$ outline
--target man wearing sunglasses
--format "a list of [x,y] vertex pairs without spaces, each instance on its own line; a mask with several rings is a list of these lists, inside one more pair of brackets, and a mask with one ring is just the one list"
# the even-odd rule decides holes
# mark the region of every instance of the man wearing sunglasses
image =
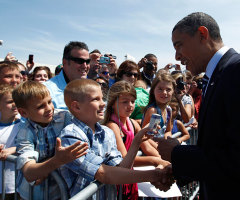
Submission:
[[63,109],[67,109],[67,106],[65,105],[64,98],[64,90],[67,84],[71,81],[76,79],[87,78],[87,75],[89,71],[90,66],[90,62],[89,51],[88,47],[85,43],[76,41],[71,41],[70,43],[65,46],[63,54],[63,68],[59,74],[48,81],[44,83],[47,87],[49,89],[52,100],[55,108]]

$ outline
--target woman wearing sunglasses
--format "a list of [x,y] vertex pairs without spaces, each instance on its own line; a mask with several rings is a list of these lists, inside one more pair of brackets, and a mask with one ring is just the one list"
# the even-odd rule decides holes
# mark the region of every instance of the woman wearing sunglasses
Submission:
[[131,83],[132,85],[136,85],[135,84],[139,77],[140,72],[138,68],[138,66],[135,62],[128,60],[124,61],[119,67],[117,73],[117,78],[118,82],[120,80],[124,80]]

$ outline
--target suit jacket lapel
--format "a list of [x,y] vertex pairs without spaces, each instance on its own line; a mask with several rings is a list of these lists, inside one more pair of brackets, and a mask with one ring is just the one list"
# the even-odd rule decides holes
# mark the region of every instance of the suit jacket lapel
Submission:
[[206,91],[204,99],[201,105],[200,110],[198,124],[198,129],[199,135],[198,144],[200,144],[203,133],[202,134],[202,129],[204,125],[204,122],[205,116],[207,113],[207,108],[208,108],[211,97],[213,94],[219,80],[220,79],[222,70],[228,65],[228,61],[231,56],[236,53],[237,53],[235,50],[231,49],[229,50],[228,50],[220,60],[215,69],[208,84],[207,91]]

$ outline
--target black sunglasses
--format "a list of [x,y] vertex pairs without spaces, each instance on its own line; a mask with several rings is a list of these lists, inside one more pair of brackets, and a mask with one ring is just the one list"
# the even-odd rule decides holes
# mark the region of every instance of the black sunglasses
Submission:
[[138,73],[127,72],[125,73],[127,77],[135,76],[133,77],[137,78],[138,77]]
[[21,75],[28,75],[29,74],[28,71],[20,71]]
[[85,64],[83,63],[89,64],[90,63],[90,59],[86,59],[86,60],[82,58],[79,58],[73,57],[72,56],[67,59],[70,60],[71,60],[79,64]]
[[103,87],[107,87],[107,83],[102,82],[98,82],[99,85]]
[[100,72],[104,75],[108,75],[110,73],[108,71],[107,71]]

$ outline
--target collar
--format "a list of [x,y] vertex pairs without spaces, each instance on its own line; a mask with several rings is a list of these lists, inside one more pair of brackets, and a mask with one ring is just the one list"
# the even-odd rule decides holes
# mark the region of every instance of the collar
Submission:
[[64,69],[62,69],[64,78],[67,84],[70,82],[70,81],[65,72]]
[[14,121],[9,123],[1,123],[0,121],[0,126],[8,126],[19,123],[20,121],[20,119],[18,119]]
[[206,74],[206,75],[209,79],[210,80],[214,70],[215,70],[216,67],[218,63],[222,57],[229,49],[229,47],[225,46],[221,48],[214,54],[214,55],[209,62],[207,66],[205,74]]
[[[76,123],[82,131],[86,134],[91,133],[93,134],[93,131],[89,126],[80,120],[75,117],[74,117],[73,121],[75,122],[73,123]],[[99,123],[97,122],[95,125],[95,132],[94,134],[101,134],[102,132],[103,131],[104,131]]]

